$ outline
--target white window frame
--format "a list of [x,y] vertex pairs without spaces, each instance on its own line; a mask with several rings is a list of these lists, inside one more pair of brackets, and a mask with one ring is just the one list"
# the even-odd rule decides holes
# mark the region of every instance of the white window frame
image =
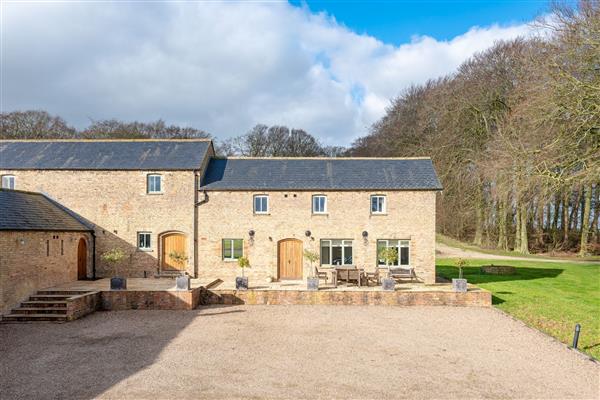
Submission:
[[[141,231],[137,232],[137,247],[139,250],[146,251],[151,251],[152,249],[152,237],[151,232],[145,231]],[[142,247],[141,244],[141,240],[140,240],[142,235],[146,236],[147,234],[148,238],[147,239],[147,244],[145,239],[144,241],[146,245],[146,246]]]
[[[317,195],[313,195],[312,198],[312,213],[315,214],[327,214],[328,212],[327,201],[327,197],[328,196],[319,194]],[[315,200],[319,198],[323,198],[324,199],[323,206],[323,210],[317,211],[315,208],[315,204],[316,206]]]
[[[378,239],[376,243],[377,253],[379,250],[379,242],[385,242],[387,248],[396,248],[398,253],[398,258],[397,265],[393,265],[393,267],[411,267],[411,259],[410,240],[406,239]],[[401,264],[401,248],[408,248],[408,264]],[[377,265],[380,267],[387,267],[387,265],[379,259],[379,254],[376,254],[377,260]],[[390,242],[397,242],[397,245],[390,245]]]
[[[387,212],[387,196],[385,195],[376,194],[370,196],[370,208],[371,214],[380,215],[386,214]],[[381,206],[381,210],[378,210],[374,211],[373,208],[373,201],[376,197],[377,198],[383,199]]]
[[[147,174],[147,194],[162,194],[164,193],[163,186],[163,178],[161,174]],[[153,178],[158,178],[159,180],[160,189],[158,191],[152,189],[151,180]]]
[[5,174],[7,175],[2,175],[1,180],[1,187],[4,189],[15,190],[16,188],[16,176],[11,174]]
[[[243,239],[229,238],[225,238],[221,240],[222,246],[222,257],[223,261],[232,262],[237,262],[239,258],[243,257],[244,255],[244,243]],[[235,255],[235,249],[234,242],[239,239],[242,243],[241,250],[242,252],[240,256],[236,258]],[[231,251],[231,258],[226,258],[224,252],[225,254],[225,249],[227,244],[228,245]]]
[[[323,250],[323,244],[328,242],[329,254],[329,264],[325,264],[324,265],[322,255],[319,261],[321,265],[334,267],[333,266],[337,265],[354,265],[354,255],[353,240],[347,239],[322,239],[320,242],[320,254]],[[333,247],[341,247],[342,260],[342,264],[332,264],[333,260]],[[352,263],[345,263],[346,259],[346,247],[352,248]],[[333,242],[342,242],[338,245],[334,245]]]
[[[254,214],[269,214],[270,209],[269,204],[269,195],[264,194],[260,194],[258,195],[254,195],[253,198],[253,210]],[[256,205],[256,200],[258,199],[266,199],[266,210],[257,210]]]

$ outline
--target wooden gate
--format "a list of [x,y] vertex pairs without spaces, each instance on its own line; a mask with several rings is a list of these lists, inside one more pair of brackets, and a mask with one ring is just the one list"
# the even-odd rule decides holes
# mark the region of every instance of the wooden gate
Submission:
[[82,280],[87,278],[87,244],[84,238],[80,238],[78,245],[77,256],[77,279]]
[[162,236],[161,239],[161,268],[164,270],[185,270],[186,265],[180,266],[170,258],[170,253],[177,252],[189,257],[186,251],[186,238],[184,234],[180,233],[170,233]]
[[297,280],[302,279],[303,274],[302,261],[302,241],[295,239],[284,239],[278,242],[278,279],[284,279]]

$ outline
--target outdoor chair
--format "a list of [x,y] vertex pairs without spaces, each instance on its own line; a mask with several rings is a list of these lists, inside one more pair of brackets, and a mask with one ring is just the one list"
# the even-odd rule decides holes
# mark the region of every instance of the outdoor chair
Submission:
[[381,285],[381,277],[382,275],[379,267],[377,266],[374,272],[365,272],[364,275],[365,281],[368,287],[371,282],[373,282],[377,285]]
[[328,281],[328,273],[325,271],[320,271],[318,267],[315,267],[315,276],[320,280],[324,280],[325,282],[326,285]]

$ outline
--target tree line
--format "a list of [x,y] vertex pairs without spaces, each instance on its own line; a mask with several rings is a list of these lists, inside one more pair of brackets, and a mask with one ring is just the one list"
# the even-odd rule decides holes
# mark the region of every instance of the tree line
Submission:
[[514,250],[524,253],[546,251],[578,251],[581,255],[600,252],[599,218],[600,214],[600,3],[596,1],[581,1],[576,8],[554,5],[551,17],[536,22],[541,35],[502,42],[464,62],[454,74],[411,87],[393,100],[384,117],[373,126],[370,133],[353,144],[349,154],[361,156],[431,156],[444,186],[437,213],[439,231],[462,240],[471,240],[474,244]]

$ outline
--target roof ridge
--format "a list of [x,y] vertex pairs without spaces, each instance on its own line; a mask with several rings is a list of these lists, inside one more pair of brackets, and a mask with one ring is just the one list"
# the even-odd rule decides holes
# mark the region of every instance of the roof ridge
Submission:
[[40,195],[45,197],[42,193],[38,192],[21,190],[16,189],[0,188],[0,191],[11,192],[16,192],[34,195]]
[[249,157],[241,156],[225,157],[221,157],[215,156],[214,159],[222,159],[245,160],[431,160],[431,157],[424,156],[418,157],[326,157],[322,156],[318,157]]
[[82,142],[86,143],[99,142],[199,142],[214,141],[210,138],[191,138],[187,139],[183,138],[172,138],[158,139],[154,138],[150,139],[78,139],[75,138],[71,139],[0,139],[0,143],[15,142],[42,142],[46,143],[59,142]]

